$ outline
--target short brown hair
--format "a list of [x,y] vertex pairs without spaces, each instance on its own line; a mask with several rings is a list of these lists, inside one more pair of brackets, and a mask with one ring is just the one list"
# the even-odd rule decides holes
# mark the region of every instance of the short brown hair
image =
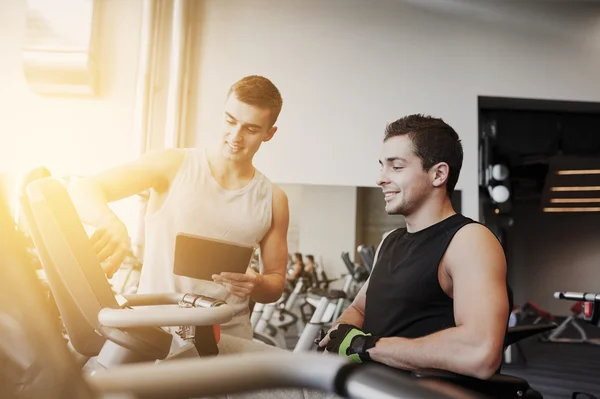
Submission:
[[277,120],[282,108],[282,98],[280,93],[276,86],[268,79],[262,76],[252,75],[243,78],[234,83],[230,88],[227,97],[234,93],[237,99],[247,104],[261,108],[270,110],[271,116],[271,126],[273,126]]
[[397,120],[387,126],[385,133],[384,142],[389,138],[402,135],[408,135],[413,145],[415,154],[422,160],[423,168],[426,171],[439,162],[443,162],[447,163],[450,169],[446,185],[447,195],[451,197],[458,180],[462,166],[463,158],[463,151],[461,141],[456,131],[441,119],[419,114],[409,115]]

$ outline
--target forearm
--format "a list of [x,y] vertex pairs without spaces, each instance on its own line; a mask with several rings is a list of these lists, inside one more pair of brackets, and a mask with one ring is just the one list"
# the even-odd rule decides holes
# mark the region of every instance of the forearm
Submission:
[[104,192],[101,187],[92,180],[88,179],[83,179],[72,184],[68,188],[69,194],[82,222],[95,227],[101,224],[105,220],[116,216],[109,206]]
[[454,327],[417,339],[410,339],[395,337],[383,338],[378,341],[375,347],[369,350],[369,354],[372,360],[397,368],[411,371],[420,368],[432,368],[445,370],[460,374],[483,379],[489,378],[499,366],[501,353],[496,356],[487,344],[462,327]]
[[264,275],[259,275],[259,283],[254,288],[251,295],[251,299],[255,302],[260,303],[272,303],[278,301],[282,294],[285,284],[285,277],[279,274],[268,274]]
[[335,321],[333,325],[346,324],[353,325],[361,329],[364,321],[364,313],[359,309],[353,305],[351,305],[343,312],[339,318]]

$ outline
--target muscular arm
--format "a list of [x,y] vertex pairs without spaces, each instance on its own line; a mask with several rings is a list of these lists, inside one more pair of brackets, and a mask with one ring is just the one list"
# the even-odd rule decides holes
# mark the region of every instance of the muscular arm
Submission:
[[[366,304],[366,294],[370,278],[363,284],[363,285],[356,296],[352,304],[347,308],[333,325],[334,326],[341,324],[350,324],[362,329],[363,324]],[[384,234],[381,241],[378,246],[374,255],[374,265],[376,264],[379,257],[379,253],[384,242],[388,235],[395,230],[391,230]],[[324,344],[320,346],[326,345],[325,339]]]
[[69,193],[81,220],[86,224],[97,227],[90,239],[108,279],[112,277],[114,272],[118,269],[130,251],[130,238],[126,226],[111,210],[108,203],[151,189],[161,192],[166,191],[180,166],[184,157],[184,151],[177,149],[155,151],[147,153],[134,162],[115,167],[73,183],[69,188]]
[[261,303],[269,303],[277,301],[282,295],[286,279],[286,269],[288,258],[287,236],[289,224],[289,209],[287,195],[278,187],[274,185],[273,198],[273,216],[271,228],[261,243],[261,254],[263,266],[263,271],[259,278],[258,283],[251,294],[251,298],[256,302]]
[[455,326],[418,339],[407,339],[395,337],[379,339],[375,347],[368,351],[373,360],[401,369],[412,370],[419,368],[436,368],[483,379],[491,377],[500,365],[503,345],[508,316],[508,303],[506,283],[506,263],[503,251],[498,241],[489,230],[479,224],[472,224],[464,227],[455,235],[442,261],[453,286]]
[[[361,328],[364,322],[366,303],[366,294],[370,278],[362,286],[352,303],[333,324],[327,335],[325,337],[319,344],[320,347],[324,347],[330,342],[330,336],[329,334],[341,324],[349,324]],[[379,258],[379,253],[387,236],[395,230],[391,230],[384,234],[380,243],[378,246],[374,256],[374,268]]]
[[153,189],[160,193],[167,190],[172,179],[183,161],[184,153],[181,149],[166,149],[168,150],[150,151],[133,162],[108,169],[97,174],[83,179],[72,184],[69,188],[70,195],[82,221],[87,224],[94,226],[100,226],[106,219],[117,218],[107,204],[142,192],[149,189]]
[[366,291],[368,287],[368,280],[363,285],[359,291],[351,305],[347,308],[337,320],[333,325],[346,324],[350,324],[355,326],[361,329],[364,321],[364,317],[366,298]]

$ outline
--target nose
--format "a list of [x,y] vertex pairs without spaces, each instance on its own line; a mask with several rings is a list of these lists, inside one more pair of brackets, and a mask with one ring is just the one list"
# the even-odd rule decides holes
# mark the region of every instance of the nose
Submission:
[[389,184],[389,179],[386,174],[383,170],[381,170],[376,180],[376,184],[379,186],[383,186],[387,184]]
[[231,131],[230,129],[230,134],[232,141],[237,143],[241,142],[242,136],[242,128],[241,124],[236,124],[234,127],[233,125]]

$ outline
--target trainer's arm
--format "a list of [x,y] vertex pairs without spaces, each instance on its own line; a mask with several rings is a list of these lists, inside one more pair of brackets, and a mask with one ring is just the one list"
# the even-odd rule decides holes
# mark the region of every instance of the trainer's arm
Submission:
[[126,226],[111,210],[108,203],[122,199],[149,189],[159,192],[166,191],[180,166],[185,155],[184,151],[179,149],[170,149],[158,151],[149,152],[133,162],[112,168],[76,182],[69,186],[69,192],[75,207],[80,217],[83,222],[97,228],[89,239],[108,278],[112,277],[130,251],[130,238]]
[[158,192],[163,192],[167,190],[172,179],[183,161],[184,153],[181,149],[167,149],[147,152],[135,161],[114,167],[75,182],[69,186],[69,193],[82,221],[87,224],[98,227],[106,221],[116,217],[107,204],[142,192],[149,189],[153,189]]
[[274,185],[272,212],[273,216],[270,230],[261,242],[261,255],[263,266],[263,270],[262,275],[258,275],[258,283],[254,288],[251,294],[251,298],[256,302],[261,303],[269,303],[277,301],[281,296],[285,287],[286,277],[286,269],[288,258],[288,253],[287,238],[289,223],[289,209],[288,200],[285,192],[278,187]]
[[401,369],[412,370],[419,368],[436,368],[482,379],[490,378],[500,366],[503,346],[508,317],[508,303],[506,281],[506,260],[502,249],[496,237],[485,227],[477,224],[471,224],[461,228],[452,241],[443,260],[446,270],[453,283],[454,313],[456,326],[418,339],[409,339],[394,337],[380,339],[374,348],[368,351],[373,360]]

